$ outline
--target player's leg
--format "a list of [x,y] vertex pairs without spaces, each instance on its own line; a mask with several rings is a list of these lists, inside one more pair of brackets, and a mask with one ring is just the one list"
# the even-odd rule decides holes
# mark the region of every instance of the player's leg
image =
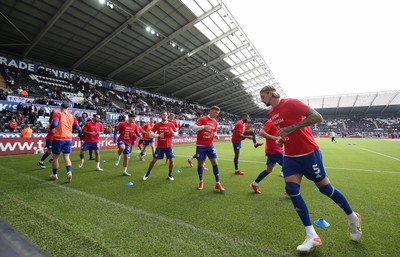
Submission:
[[276,160],[275,160],[273,155],[271,154],[267,154],[268,158],[267,156],[266,169],[259,173],[259,174],[255,180],[250,184],[250,186],[254,191],[256,193],[261,194],[260,189],[259,191],[258,185],[264,178],[272,172],[274,167],[276,163]]
[[124,169],[123,170],[123,174],[121,175],[126,176],[131,176],[131,174],[127,172],[128,165],[129,159],[130,149],[130,145],[126,144],[124,144],[125,148],[124,152],[123,150],[124,161],[123,159],[123,165]]
[[166,157],[169,161],[169,166],[168,179],[170,180],[174,180],[174,179],[172,175],[172,171],[174,166],[174,154],[173,149],[174,148],[170,147],[166,149],[165,154],[166,152]]
[[41,167],[43,169],[47,168],[46,167],[44,164],[44,162],[48,156],[50,156],[52,152],[52,140],[48,139],[46,139],[46,143],[45,148],[46,146],[46,151],[41,158],[41,159],[38,163],[37,165]]
[[158,159],[163,159],[163,155],[164,155],[161,150],[161,149],[157,147],[153,156],[153,158],[151,162],[149,164],[148,169],[146,173],[143,177],[143,180],[147,180],[151,173],[151,171],[153,168]]
[[[321,193],[329,197],[344,211],[347,216],[350,230],[350,236],[353,241],[358,241],[361,237],[362,234],[361,229],[361,216],[357,213],[353,211],[349,203],[343,193],[338,189],[332,186],[329,179],[326,175],[326,173],[322,159],[322,154],[319,149],[314,152],[306,156],[308,163],[313,163],[307,173],[308,174],[314,174],[307,178],[313,180]],[[313,175],[317,173],[319,175]]]
[[83,166],[84,162],[85,152],[87,151],[89,147],[89,143],[85,142],[84,142],[81,148],[80,153],[80,161],[78,165],[78,168],[81,168]]
[[143,161],[145,160],[144,157],[146,150],[147,146],[148,145],[144,144],[142,149],[140,153],[140,160]]
[[122,152],[126,151],[125,150],[125,144],[124,142],[119,140],[118,142],[117,140],[118,148],[118,154],[117,158],[115,162],[115,166],[118,166],[119,164]]
[[72,180],[72,164],[70,158],[70,154],[72,151],[72,140],[65,140],[63,143],[61,150],[61,151],[63,154],[63,156],[65,163],[67,174],[67,183],[70,183]]
[[205,158],[205,147],[196,146],[196,153],[193,157],[197,159],[197,169],[199,180],[198,190],[203,190],[203,169]]
[[196,157],[196,154],[193,155],[193,156],[187,159],[187,163],[188,162],[190,167],[193,167],[193,161]]
[[100,153],[100,149],[96,149],[98,150],[94,150],[95,154],[96,168],[97,171],[102,171],[104,170],[100,168],[100,158],[101,160]]
[[238,167],[239,158],[241,146],[241,141],[239,142],[232,142],[234,153],[234,161],[233,159],[235,171],[235,175],[244,175],[244,172],[240,171]]
[[216,184],[215,188],[219,190],[221,191],[219,192],[224,192],[225,190],[226,189],[222,187],[220,180],[220,175],[218,163],[217,159],[217,155],[216,150],[214,146],[212,146],[206,151],[206,155],[209,159],[212,165],[214,175],[216,183]]

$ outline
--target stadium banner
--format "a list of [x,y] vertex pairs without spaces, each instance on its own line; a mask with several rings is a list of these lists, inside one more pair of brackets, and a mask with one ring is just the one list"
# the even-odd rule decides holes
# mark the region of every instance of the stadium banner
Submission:
[[74,72],[69,72],[57,69],[53,67],[53,68],[29,61],[23,61],[18,58],[7,55],[0,55],[0,65],[5,65],[9,67],[13,67],[22,70],[27,70],[31,72],[37,73],[38,71],[42,69],[47,71],[51,71],[55,77],[62,79],[66,79],[68,80],[73,79],[79,77],[81,81],[89,83],[93,85],[97,85],[103,87],[109,88],[109,82],[98,80],[92,76],[88,76]]
[[[36,137],[34,138],[0,138],[0,156],[14,155],[25,154],[42,153],[45,146],[45,138],[40,138]],[[104,136],[100,138],[100,145],[101,149],[110,149],[117,148],[117,145],[113,141],[113,136]],[[174,138],[174,144],[179,144],[196,143],[196,136],[179,136]],[[78,137],[74,137],[72,145],[73,151],[77,151],[81,149],[82,143]],[[227,141],[231,140],[231,136],[220,136],[217,142]],[[137,144],[139,140],[137,140],[136,143]]]
[[[0,111],[3,111],[1,110],[6,109],[11,112],[16,112],[17,108],[18,102],[12,102],[8,101],[0,100]],[[70,108],[71,112],[70,113],[74,115],[80,116],[84,113],[87,113],[89,117],[92,117],[96,112],[95,110],[81,109],[74,108]],[[58,106],[50,106],[50,108],[56,112],[58,112],[60,107]],[[35,104],[33,105],[38,108],[38,110],[45,107],[47,105]],[[28,104],[24,103],[22,103],[21,102],[22,106],[26,106]]]
[[7,101],[12,102],[17,102],[24,103],[33,102],[34,100],[34,98],[25,97],[21,97],[13,95],[8,95],[7,97]]

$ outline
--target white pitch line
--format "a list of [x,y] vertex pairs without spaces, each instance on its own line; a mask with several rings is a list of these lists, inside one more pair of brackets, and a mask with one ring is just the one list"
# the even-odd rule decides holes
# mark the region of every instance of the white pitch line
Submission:
[[[254,249],[257,249],[262,252],[267,252],[271,254],[283,256],[290,256],[294,254],[286,252],[263,247],[248,241],[242,238],[231,237],[222,233],[213,231],[178,219],[175,219],[156,214],[157,213],[151,213],[141,209],[125,205],[120,203],[114,202],[105,198],[101,197],[82,191],[69,187],[64,186],[50,181],[45,181],[39,178],[25,174],[18,173],[19,175],[27,177],[34,180],[39,181],[64,190],[81,195],[82,196],[101,202],[101,203],[117,207],[128,211],[142,217],[146,217],[157,220],[162,223],[167,223],[175,226],[177,225],[186,229],[202,233],[211,236],[215,238],[222,239],[237,245]],[[10,172],[16,173],[14,170],[8,169]]]
[[[377,170],[371,170],[367,169],[351,168],[347,167],[343,168],[335,167],[327,167],[327,166],[324,168],[331,169],[344,170],[363,171],[368,172],[387,173],[396,174],[400,174],[400,171],[395,171]],[[240,162],[254,163],[261,164],[265,164],[266,162],[255,161],[249,160],[241,160],[240,158]],[[218,158],[218,162],[219,160],[226,161],[233,161],[232,159],[228,159]],[[182,155],[176,155],[174,156],[181,157],[186,157],[188,156]]]
[[395,157],[384,154],[374,151],[361,147],[357,146],[353,146],[355,147],[362,150],[374,153],[385,157],[390,158],[395,160],[400,161],[400,159]]

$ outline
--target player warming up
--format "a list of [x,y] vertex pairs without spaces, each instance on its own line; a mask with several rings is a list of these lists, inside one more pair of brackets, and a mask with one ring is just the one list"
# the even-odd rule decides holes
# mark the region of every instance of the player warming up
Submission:
[[[118,166],[120,161],[121,155],[123,152],[124,156],[123,167],[124,167],[122,175],[125,176],[131,176],[131,174],[127,172],[128,164],[128,157],[130,153],[130,146],[132,142],[134,135],[141,137],[138,126],[135,122],[135,114],[129,112],[128,117],[128,121],[120,122],[117,126],[114,131],[114,143],[118,143],[118,156],[115,162],[115,166]],[[117,141],[117,137],[118,131],[120,134]]]
[[164,159],[164,153],[169,161],[169,168],[168,175],[167,179],[173,181],[174,179],[172,175],[172,170],[174,166],[174,154],[172,144],[172,137],[178,134],[177,130],[174,124],[167,120],[167,112],[163,111],[160,115],[161,121],[155,124],[149,133],[150,137],[157,138],[157,147],[154,154],[153,153],[153,158],[149,165],[148,169],[146,173],[143,177],[143,181],[148,179],[155,164],[159,160]]
[[272,108],[268,111],[272,121],[278,129],[279,142],[284,144],[283,170],[286,186],[286,192],[290,197],[294,207],[298,214],[306,230],[306,237],[304,242],[296,247],[299,252],[308,252],[313,248],[322,245],[322,241],[316,232],[312,224],[307,206],[300,192],[300,186],[303,176],[315,183],[321,193],[329,197],[344,211],[347,216],[351,240],[356,241],[360,240],[362,234],[361,229],[361,216],[357,213],[353,211],[345,196],[336,188],[331,183],[326,173],[322,159],[322,154],[312,135],[310,126],[322,121],[322,116],[316,111],[302,102],[296,99],[288,98],[281,99],[274,86],[270,85],[261,89],[260,93],[261,101]]
[[143,139],[142,137],[143,146],[141,150],[140,156],[140,160],[143,161],[145,160],[144,157],[146,153],[146,150],[147,146],[150,146],[152,151],[153,156],[155,152],[154,142],[154,138],[150,136],[151,129],[154,127],[154,118],[150,118],[149,122],[143,126],[142,127],[142,133]]
[[198,165],[197,169],[200,182],[199,181],[198,190],[203,190],[203,170],[204,162],[207,156],[211,162],[216,183],[215,188],[221,192],[225,191],[220,182],[219,167],[218,168],[217,155],[216,150],[214,146],[214,137],[218,137],[217,133],[216,133],[218,125],[216,118],[220,112],[220,108],[216,106],[212,106],[207,116],[203,116],[196,121],[195,125],[193,125],[193,130],[197,132],[196,151],[196,157]]
[[72,150],[72,133],[73,129],[78,130],[79,126],[75,116],[74,116],[68,112],[69,108],[69,104],[63,103],[60,107],[60,112],[54,114],[52,124],[51,122],[50,128],[54,134],[54,138],[52,144],[53,161],[52,163],[53,173],[50,177],[51,180],[58,180],[59,156],[62,151],[63,157],[65,162],[67,173],[67,183],[70,183],[72,180],[72,169],[70,157],[70,154]]
[[268,175],[272,172],[274,167],[277,163],[282,166],[283,160],[283,148],[275,142],[280,139],[277,135],[277,129],[270,119],[269,119],[260,130],[259,134],[261,137],[266,138],[265,154],[267,157],[266,167],[250,185],[254,192],[258,194],[262,194],[259,190],[258,184]]
[[80,162],[78,166],[80,168],[83,166],[85,153],[88,150],[94,150],[95,154],[96,166],[96,170],[98,171],[102,171],[104,170],[100,168],[100,134],[103,134],[104,130],[104,128],[101,122],[100,121],[100,115],[98,114],[94,114],[92,120],[86,122],[82,130],[82,132],[84,136],[84,142],[80,152]]
[[[43,169],[47,168],[46,167],[44,164],[44,162],[48,156],[50,156],[52,152],[52,143],[54,138],[54,134],[52,129],[48,128],[48,132],[46,136],[46,141],[45,148],[46,146],[46,151],[43,155],[41,159],[38,163],[37,165],[41,167]],[[50,160],[51,162],[53,161],[51,160]]]
[[242,141],[243,140],[247,138],[253,140],[254,146],[256,148],[264,144],[262,143],[257,143],[256,139],[256,135],[254,131],[248,130],[246,130],[245,126],[248,121],[249,115],[247,114],[243,114],[240,120],[236,123],[234,128],[232,132],[232,139],[231,139],[234,151],[234,161],[235,175],[242,175],[246,174],[244,172],[239,170],[238,165],[239,167],[239,157]]

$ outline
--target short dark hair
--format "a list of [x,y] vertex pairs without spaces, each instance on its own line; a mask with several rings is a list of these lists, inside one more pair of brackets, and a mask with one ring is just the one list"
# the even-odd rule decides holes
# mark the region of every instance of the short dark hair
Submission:
[[128,116],[129,117],[135,117],[137,116],[133,113],[129,113]]
[[61,104],[61,108],[66,109],[67,109],[71,106],[68,105],[70,104],[65,103]]

